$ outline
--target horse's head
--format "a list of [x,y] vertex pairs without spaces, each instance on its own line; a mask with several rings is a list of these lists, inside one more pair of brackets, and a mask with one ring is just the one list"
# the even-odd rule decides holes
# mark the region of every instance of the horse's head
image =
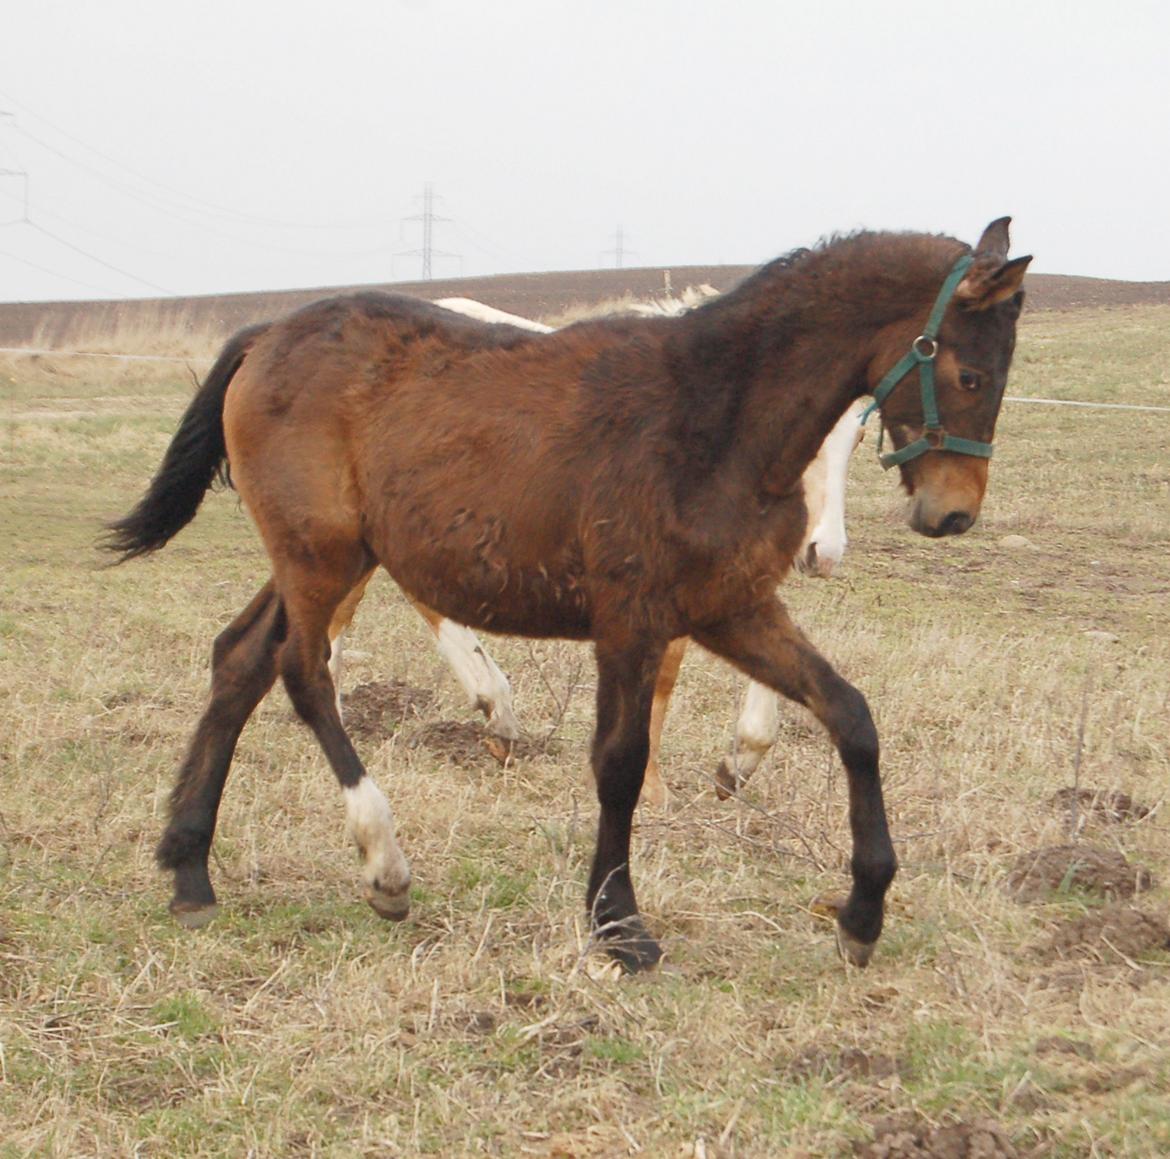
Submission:
[[849,461],[865,433],[859,422],[860,404],[854,402],[825,439],[816,456],[806,469],[802,479],[807,515],[806,531],[795,558],[795,569],[802,574],[828,579],[844,554],[847,544],[845,521],[845,486]]
[[933,537],[963,533],[976,522],[986,488],[991,445],[1015,343],[1016,324],[1024,300],[1021,284],[1031,256],[1008,261],[1008,217],[993,222],[985,231],[972,256],[960,259],[936,300],[930,322],[922,330],[921,315],[884,331],[879,355],[870,363],[870,387],[881,406],[883,426],[894,444],[894,452],[882,456],[883,466],[898,466],[910,499],[908,522],[915,531]]

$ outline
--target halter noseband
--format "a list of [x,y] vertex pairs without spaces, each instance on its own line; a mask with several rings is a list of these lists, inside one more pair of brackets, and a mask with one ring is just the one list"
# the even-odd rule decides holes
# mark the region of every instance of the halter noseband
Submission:
[[897,466],[933,450],[943,450],[989,459],[994,452],[991,444],[953,436],[946,432],[940,421],[935,390],[935,362],[939,348],[937,333],[946,309],[960,281],[974,261],[973,255],[964,255],[957,260],[940,289],[923,331],[913,342],[909,351],[881,380],[873,392],[873,401],[861,416],[860,423],[864,425],[870,414],[877,410],[903,378],[918,367],[923,417],[923,431],[921,437],[899,450],[881,454],[883,427],[879,434],[879,460],[884,470]]

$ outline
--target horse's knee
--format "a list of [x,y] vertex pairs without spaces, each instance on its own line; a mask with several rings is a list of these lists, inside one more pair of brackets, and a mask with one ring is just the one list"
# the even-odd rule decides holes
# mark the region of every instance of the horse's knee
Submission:
[[848,769],[876,768],[879,759],[880,749],[878,734],[866,698],[859,690],[844,682],[842,692],[835,705],[832,717],[832,731],[837,739],[842,758]]
[[634,737],[596,746],[593,762],[599,802],[603,807],[632,811],[639,798],[649,755],[649,741],[647,736]]

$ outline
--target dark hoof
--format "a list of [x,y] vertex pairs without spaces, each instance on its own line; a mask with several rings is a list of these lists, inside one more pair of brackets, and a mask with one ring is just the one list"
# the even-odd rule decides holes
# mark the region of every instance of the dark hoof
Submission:
[[728,800],[736,794],[741,786],[740,782],[729,761],[725,758],[720,764],[715,776],[715,791],[719,800]]
[[409,915],[410,907],[409,887],[397,894],[391,894],[373,886],[366,886],[364,894],[365,899],[378,916],[384,919],[394,921],[402,921]]
[[202,928],[209,924],[218,914],[219,908],[216,903],[206,904],[180,901],[176,899],[171,902],[169,906],[170,911],[178,923],[185,928],[193,930]]
[[864,968],[868,965],[876,946],[876,942],[864,943],[852,936],[838,922],[837,929],[837,942],[838,950],[842,958],[848,963],[859,968]]
[[640,920],[634,919],[623,923],[624,928],[615,928],[611,931],[607,930],[604,935],[606,951],[611,958],[620,964],[627,973],[633,974],[652,969],[662,959],[663,953],[657,941],[651,937]]
[[842,921],[847,902],[844,897],[822,897],[813,900],[810,907],[812,913],[819,917],[834,920],[838,952],[847,963],[860,968],[864,968],[869,964],[878,940],[864,941],[848,931]]

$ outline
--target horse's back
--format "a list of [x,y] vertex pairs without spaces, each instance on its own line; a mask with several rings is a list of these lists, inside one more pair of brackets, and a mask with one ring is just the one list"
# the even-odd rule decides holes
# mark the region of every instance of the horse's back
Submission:
[[275,560],[291,548],[311,555],[321,542],[361,542],[411,595],[455,618],[478,626],[582,636],[589,632],[583,589],[579,521],[565,515],[580,510],[597,457],[585,454],[577,402],[583,376],[580,340],[526,349],[539,335],[465,318],[424,302],[392,295],[360,295],[317,303],[275,325],[257,341],[230,386],[223,416],[233,479]]

